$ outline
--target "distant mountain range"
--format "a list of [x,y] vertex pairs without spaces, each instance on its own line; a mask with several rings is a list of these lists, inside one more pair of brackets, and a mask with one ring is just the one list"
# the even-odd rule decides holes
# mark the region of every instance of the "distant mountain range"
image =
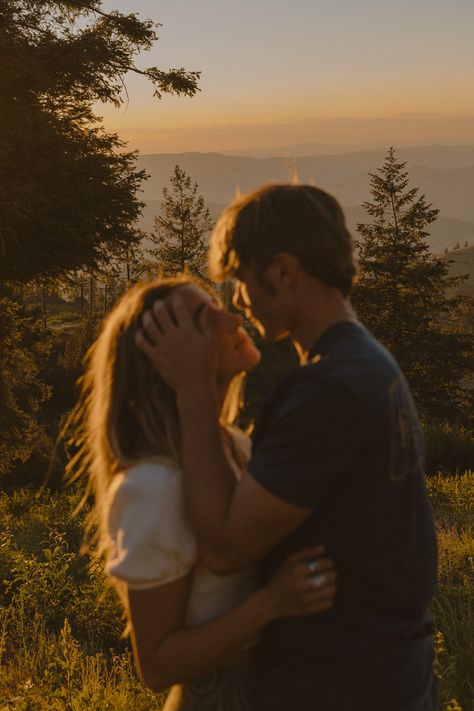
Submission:
[[[244,193],[265,182],[285,182],[297,176],[301,182],[308,182],[322,187],[335,195],[343,205],[349,227],[355,235],[356,224],[368,220],[361,204],[370,198],[368,173],[376,171],[383,163],[385,151],[384,150],[357,151],[332,155],[320,155],[292,158],[277,157],[267,158],[235,156],[213,153],[191,153],[144,155],[139,157],[139,164],[151,177],[143,186],[143,198],[147,204],[141,222],[142,228],[149,232],[153,227],[153,219],[159,210],[163,187],[167,185],[174,166],[178,164],[196,181],[213,217],[217,217],[223,208],[235,195],[237,189]],[[457,245],[474,245],[474,146],[426,146],[397,150],[398,159],[407,163],[411,186],[417,187],[441,213],[432,227],[428,242],[432,251],[438,253]]]
[[[233,156],[215,153],[190,153],[145,155],[139,156],[139,164],[151,177],[143,186],[143,198],[146,202],[161,200],[163,187],[167,185],[174,166],[178,164],[197,182],[206,202],[224,205],[239,191],[246,192],[265,182],[285,182],[294,178],[320,186],[334,194],[344,206],[356,208],[370,197],[368,172],[375,172],[382,165],[386,151],[381,149],[327,155],[258,158],[246,156]],[[417,187],[436,208],[440,209],[440,218],[449,218],[451,230],[472,234],[474,226],[465,223],[474,223],[474,145],[468,146],[430,146],[398,149],[397,156],[402,161],[406,161],[411,186]],[[453,236],[446,233],[446,239],[437,238],[437,249],[453,245]]]
[[[287,145],[270,148],[258,148],[220,151],[223,155],[236,156],[243,156],[259,158],[284,157],[300,157],[343,154],[352,153],[362,153],[377,152],[384,155],[389,145],[382,147],[378,145],[337,145],[312,142]],[[430,164],[434,157],[442,163],[437,167],[444,167],[444,159],[447,158],[449,163],[453,156],[458,156],[456,161],[460,161],[460,165],[472,165],[472,156],[473,146],[456,145],[452,146],[436,145],[432,146],[415,146],[399,149],[401,154],[408,150],[411,156],[417,155],[421,162],[425,162],[425,156]]]
[[325,155],[332,155],[364,150],[361,145],[331,145],[311,142],[313,143],[306,143],[294,144],[283,146],[278,146],[270,148],[255,148],[251,149],[227,150],[221,151],[222,154],[233,156],[247,156],[259,158],[264,158],[282,156],[300,157],[304,156]]
[[469,246],[471,247],[458,249],[448,252],[447,257],[453,262],[450,266],[450,272],[452,276],[467,275],[469,276],[460,286],[456,288],[456,293],[473,297],[474,295],[474,246]]
[[[452,218],[440,217],[431,225],[431,234],[427,240],[432,253],[442,253],[445,249],[452,250],[457,243],[462,247],[466,242],[470,245],[474,245],[474,223],[457,220]],[[353,236],[357,238],[356,229],[357,224],[369,221],[367,214],[361,206],[354,207],[343,207],[347,224]],[[149,233],[153,231],[154,225],[154,217],[160,212],[161,200],[154,200],[146,203],[140,223],[142,228]],[[216,219],[224,208],[226,203],[214,203],[207,201],[206,204],[209,209],[212,218]]]

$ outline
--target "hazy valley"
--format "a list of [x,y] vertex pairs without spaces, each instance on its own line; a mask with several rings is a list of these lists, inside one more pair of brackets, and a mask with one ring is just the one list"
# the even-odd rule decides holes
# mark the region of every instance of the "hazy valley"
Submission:
[[[361,203],[369,199],[369,172],[376,172],[384,161],[385,149],[307,156],[288,157],[282,156],[260,158],[252,156],[239,156],[214,153],[191,153],[143,155],[139,157],[139,164],[150,176],[143,186],[143,198],[147,203],[142,220],[142,227],[149,232],[153,225],[153,218],[159,209],[163,187],[167,185],[174,166],[178,164],[196,181],[213,217],[217,216],[224,206],[238,191],[245,192],[265,182],[284,182],[294,178],[320,186],[337,196],[344,208],[348,224],[354,234],[357,223],[367,220]],[[398,159],[407,162],[411,187],[417,187],[440,212],[438,219],[431,227],[431,234],[428,240],[432,252],[441,253],[445,248],[452,250],[455,245],[474,244],[474,146],[430,146],[397,149]],[[297,145],[291,149],[297,153]]]

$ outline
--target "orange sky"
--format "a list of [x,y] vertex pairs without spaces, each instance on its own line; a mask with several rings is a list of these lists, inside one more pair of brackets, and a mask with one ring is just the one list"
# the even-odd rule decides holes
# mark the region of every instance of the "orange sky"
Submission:
[[141,77],[127,76],[128,105],[116,110],[109,107],[97,107],[108,129],[115,130],[141,152],[220,151],[314,142],[319,144],[366,145],[449,143],[474,143],[474,66],[472,44],[474,9],[473,0],[416,0],[398,0],[397,5],[390,0],[340,0],[332,4],[319,0],[258,0],[240,0],[237,5],[226,0],[202,0],[195,5],[183,0],[162,0],[158,5],[151,0],[106,0],[103,6],[136,13],[163,23],[159,31],[160,39],[152,51],[138,59],[141,66],[178,67],[202,71],[201,91],[194,99],[164,96],[161,101],[152,98],[152,89]]

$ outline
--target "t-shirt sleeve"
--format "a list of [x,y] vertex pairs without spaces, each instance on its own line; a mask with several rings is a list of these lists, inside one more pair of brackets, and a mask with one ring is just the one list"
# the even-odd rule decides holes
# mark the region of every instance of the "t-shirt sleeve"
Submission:
[[165,584],[184,576],[191,570],[198,557],[196,541],[185,516],[180,472],[152,463],[143,463],[131,468],[116,485],[112,484],[109,501],[107,523],[110,546],[106,570],[108,574],[125,582],[130,589],[146,589]]
[[321,504],[332,488],[347,469],[359,457],[363,444],[363,427],[354,396],[344,384],[334,379],[319,379],[303,377],[287,389],[275,412],[270,414],[267,425],[262,435],[254,444],[254,449],[248,468],[251,475],[261,485],[275,495],[291,504],[305,508],[314,508]]

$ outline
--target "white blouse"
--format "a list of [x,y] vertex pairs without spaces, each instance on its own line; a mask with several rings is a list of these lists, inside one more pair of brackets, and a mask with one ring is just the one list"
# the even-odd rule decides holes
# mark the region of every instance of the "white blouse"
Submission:
[[125,472],[116,476],[109,489],[108,502],[108,533],[111,545],[106,570],[108,574],[126,583],[130,589],[143,590],[166,584],[180,578],[193,571],[193,579],[186,619],[186,625],[203,623],[223,613],[243,601],[255,588],[254,570],[246,570],[227,576],[219,576],[199,562],[199,554],[195,537],[186,519],[183,500],[182,473],[174,461],[166,457],[156,457],[151,460],[138,463]]

